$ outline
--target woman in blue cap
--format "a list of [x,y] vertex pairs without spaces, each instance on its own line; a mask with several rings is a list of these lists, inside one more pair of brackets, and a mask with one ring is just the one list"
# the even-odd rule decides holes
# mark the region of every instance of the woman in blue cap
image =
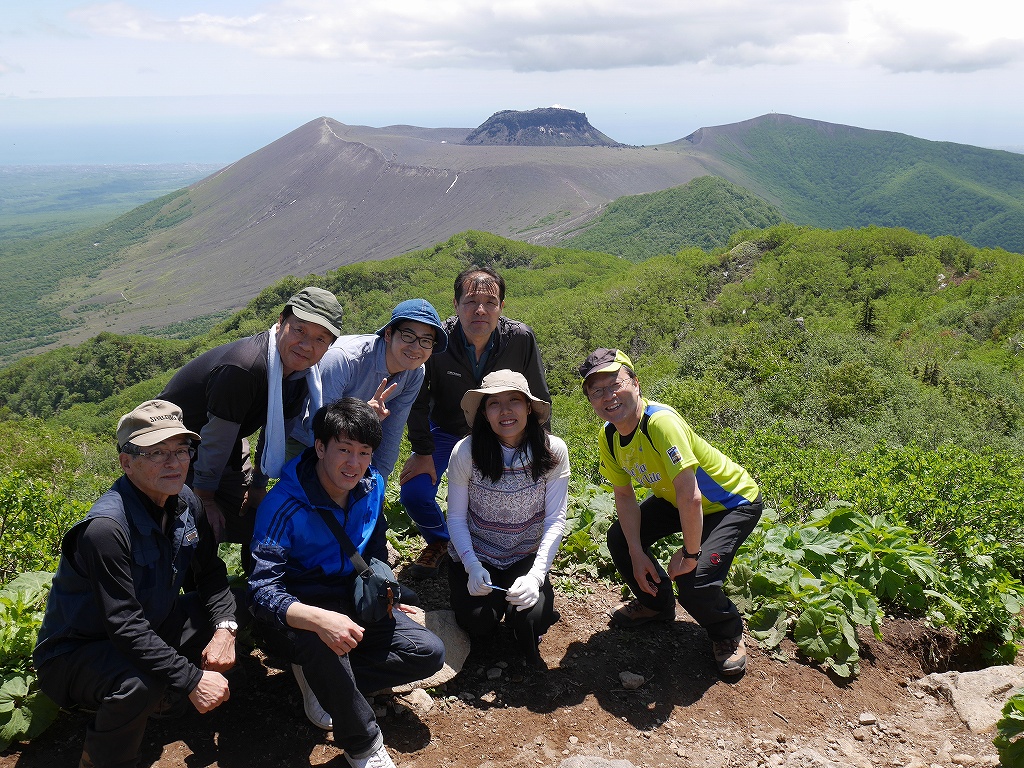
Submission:
[[[383,440],[373,454],[373,464],[386,481],[397,460],[401,439],[410,410],[419,392],[424,376],[424,365],[432,353],[445,351],[448,339],[436,309],[426,300],[418,298],[404,301],[393,309],[389,322],[373,334],[341,336],[331,346],[319,363],[324,405],[345,397],[354,397],[368,402],[375,407],[382,422]],[[291,436],[306,446],[313,444],[308,419]]]

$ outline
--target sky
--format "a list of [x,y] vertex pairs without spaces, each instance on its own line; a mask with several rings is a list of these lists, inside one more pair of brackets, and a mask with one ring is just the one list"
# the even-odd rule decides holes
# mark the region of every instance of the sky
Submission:
[[621,143],[652,145],[679,139],[699,128],[741,121],[772,112],[979,146],[1024,149],[1024,4],[1000,0],[773,0],[149,0],[2,0],[0,19],[0,164],[233,162],[318,116],[328,116],[346,124],[475,128],[497,110],[561,106],[585,112],[595,128]]

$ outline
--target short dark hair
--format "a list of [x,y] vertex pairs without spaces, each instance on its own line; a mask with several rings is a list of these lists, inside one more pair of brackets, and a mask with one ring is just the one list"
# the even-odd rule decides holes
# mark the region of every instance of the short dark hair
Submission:
[[325,446],[333,439],[338,440],[345,438],[368,445],[375,451],[382,441],[382,431],[380,421],[375,410],[365,402],[356,398],[346,397],[320,408],[313,417],[312,425],[314,437]]
[[505,294],[505,283],[502,277],[492,268],[473,265],[461,271],[455,280],[454,289],[455,301],[460,301],[468,283],[471,288],[498,286],[499,300],[504,302]]

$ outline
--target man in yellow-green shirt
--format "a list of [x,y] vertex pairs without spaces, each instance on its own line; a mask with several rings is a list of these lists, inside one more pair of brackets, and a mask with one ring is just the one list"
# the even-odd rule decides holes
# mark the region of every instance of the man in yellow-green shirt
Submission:
[[[594,351],[579,367],[584,392],[598,416],[605,421],[600,438],[600,472],[613,486],[617,517],[608,533],[608,544],[614,563],[636,598],[610,613],[611,626],[634,627],[654,621],[674,621],[673,580],[677,586],[679,603],[710,635],[719,672],[726,677],[744,673],[746,664],[742,616],[721,589],[737,550],[758,523],[763,507],[759,487],[747,471],[701,438],[673,408],[642,398],[638,379],[628,355],[618,350],[601,348]],[[655,541],[682,531],[685,544],[672,555],[666,571],[652,556],[650,548]],[[653,493],[640,504],[633,486],[648,487]]]

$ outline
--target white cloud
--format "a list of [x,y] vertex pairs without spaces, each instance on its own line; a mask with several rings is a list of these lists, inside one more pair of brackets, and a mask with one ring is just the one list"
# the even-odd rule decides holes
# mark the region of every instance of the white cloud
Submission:
[[768,64],[810,64],[844,60],[877,65],[889,71],[969,71],[1001,66],[1019,58],[1020,41],[1004,38],[1005,30],[1024,29],[1017,6],[997,0],[975,0],[969,8],[944,0],[781,0],[772,4],[757,0],[728,0],[714,3],[672,0],[649,0],[624,4],[619,0],[510,0],[497,4],[489,0],[289,0],[261,5],[251,13],[230,15],[207,12],[171,16],[120,0],[78,8],[69,15],[97,35],[152,41],[187,42],[246,49],[264,56],[305,60],[315,59],[387,64],[408,68],[469,67],[520,71],[605,70],[617,68],[701,63],[728,66]]

